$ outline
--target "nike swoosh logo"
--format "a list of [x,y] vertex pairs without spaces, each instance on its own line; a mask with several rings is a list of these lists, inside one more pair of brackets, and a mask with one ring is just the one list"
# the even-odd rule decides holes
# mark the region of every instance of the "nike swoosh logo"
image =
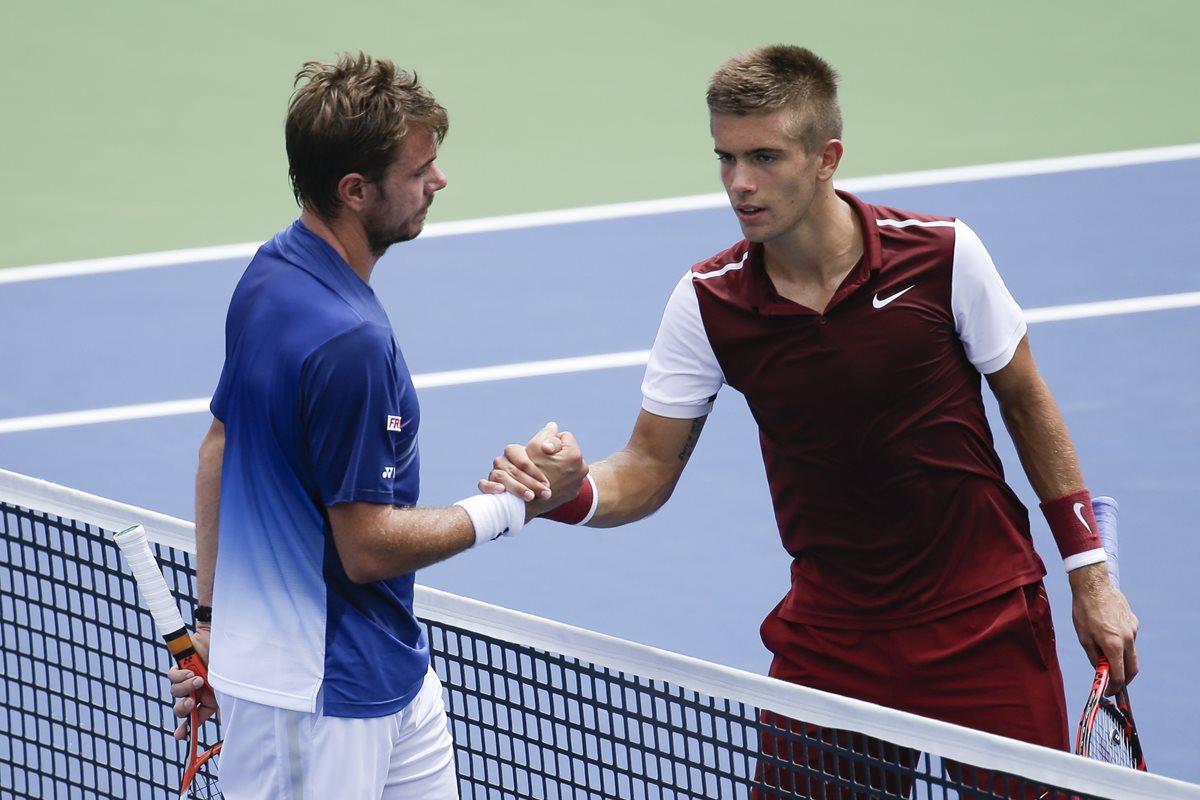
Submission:
[[873,305],[876,310],[884,307],[892,302],[913,288],[915,288],[915,284],[881,300],[877,292],[873,299]]
[[1090,533],[1092,532],[1090,527],[1087,523],[1082,513],[1084,506],[1084,504],[1080,502],[1076,502],[1073,506],[1073,511],[1081,523]]

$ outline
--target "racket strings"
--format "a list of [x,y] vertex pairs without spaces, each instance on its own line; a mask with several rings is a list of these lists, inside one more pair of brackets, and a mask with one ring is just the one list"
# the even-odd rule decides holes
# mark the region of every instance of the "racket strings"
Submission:
[[205,759],[193,776],[186,788],[186,797],[190,800],[224,800],[218,782],[218,754],[213,754]]
[[223,800],[223,796],[217,783],[215,776],[211,778],[205,774],[205,770],[201,770],[196,776],[189,787],[187,797],[191,800]]
[[1132,743],[1128,735],[1127,728],[1124,718],[1114,706],[1105,702],[1098,710],[1092,727],[1089,745],[1089,756],[1113,764],[1130,767],[1137,766]]

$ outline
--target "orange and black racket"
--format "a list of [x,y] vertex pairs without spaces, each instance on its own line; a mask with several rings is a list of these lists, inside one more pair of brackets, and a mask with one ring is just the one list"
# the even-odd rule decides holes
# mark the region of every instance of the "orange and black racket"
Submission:
[[[1100,657],[1092,687],[1081,718],[1077,736],[1076,753],[1097,760],[1145,771],[1146,765],[1132,713],[1127,689],[1123,687],[1116,693],[1115,702],[1105,696],[1110,680],[1110,666],[1106,658]],[[1092,502],[1101,540],[1107,553],[1110,579],[1119,589],[1119,573],[1117,553],[1116,501],[1108,497],[1096,497]]]
[[[160,633],[177,664],[207,681],[207,669],[195,650],[190,636],[148,543],[144,528],[139,524],[116,533],[114,539],[124,554],[137,583],[145,605],[150,612]],[[191,712],[189,723],[188,755],[181,782],[180,795],[181,800],[222,797],[216,778],[217,756],[221,748],[219,742],[203,750],[199,745],[198,704]]]

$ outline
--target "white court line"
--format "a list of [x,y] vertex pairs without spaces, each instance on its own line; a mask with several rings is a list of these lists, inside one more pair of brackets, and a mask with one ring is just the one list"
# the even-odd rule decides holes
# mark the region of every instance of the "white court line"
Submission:
[[1025,312],[1026,322],[1033,323],[1069,320],[1102,316],[1113,316],[1134,313],[1167,310],[1200,306],[1200,291],[1174,294],[1151,296],[1030,309]]
[[[644,365],[649,357],[649,349],[589,356],[557,359],[413,375],[414,384],[418,389],[449,386]],[[159,402],[52,414],[0,419],[0,434],[197,413],[207,413],[210,399],[203,397],[184,400]],[[1024,313],[1029,324],[1193,307],[1200,306],[1200,292],[1183,293],[1030,309]]]
[[[852,192],[863,192],[1145,164],[1200,158],[1200,143],[1076,156],[939,169],[848,179],[838,182],[839,187]],[[422,238],[449,236],[653,215],[724,207],[728,201],[723,193],[711,194],[512,215],[430,224],[423,231]],[[0,284],[226,260],[249,259],[262,243],[254,242],[0,269]]]
[[[632,366],[645,365],[649,355],[649,349],[592,356],[567,358],[413,375],[414,384],[417,389],[495,381]],[[198,398],[5,419],[0,419],[0,434],[108,422],[135,420],[195,413],[208,412],[210,397]]]

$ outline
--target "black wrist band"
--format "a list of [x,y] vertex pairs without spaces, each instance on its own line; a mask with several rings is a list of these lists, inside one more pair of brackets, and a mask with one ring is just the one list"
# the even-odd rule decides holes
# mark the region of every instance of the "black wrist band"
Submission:
[[197,623],[211,623],[212,617],[212,606],[196,605],[194,613],[194,618]]

